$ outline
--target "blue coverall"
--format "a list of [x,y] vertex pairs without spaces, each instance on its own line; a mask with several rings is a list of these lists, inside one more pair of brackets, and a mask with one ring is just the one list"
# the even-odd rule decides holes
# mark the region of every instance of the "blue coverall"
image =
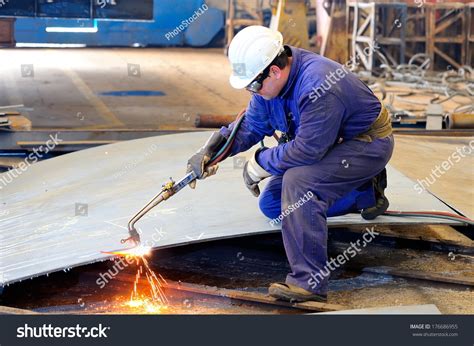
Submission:
[[[329,59],[299,48],[290,47],[292,58],[289,80],[277,98],[266,100],[254,93],[246,110],[246,114],[231,149],[231,155],[245,151],[267,136],[272,136],[276,129],[289,134],[291,140],[286,143],[261,151],[256,160],[272,177],[260,195],[259,204],[261,211],[272,220],[311,192],[313,196],[298,208],[292,208],[292,212],[282,219],[282,235],[291,270],[285,281],[321,295],[327,294],[327,277],[316,286],[308,284],[312,273],[323,272],[327,261],[327,216],[339,215],[375,205],[375,200],[371,179],[384,169],[392,154],[394,142],[391,136],[369,142],[353,138],[367,131],[382,110],[380,102],[370,89],[345,67]],[[221,134],[228,137],[235,123],[220,129]]]

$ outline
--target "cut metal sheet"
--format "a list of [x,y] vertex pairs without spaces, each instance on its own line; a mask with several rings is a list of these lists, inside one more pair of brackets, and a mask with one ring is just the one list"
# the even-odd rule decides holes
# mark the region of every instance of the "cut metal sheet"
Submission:
[[[208,139],[209,132],[191,133],[153,137],[112,144],[72,153],[32,165],[23,171],[17,171],[15,178],[10,171],[0,175],[0,285],[109,258],[111,254],[105,254],[100,251],[112,251],[123,247],[119,241],[127,235],[127,223],[131,216],[155,195],[170,176],[177,180],[184,176],[187,159]],[[142,241],[144,245],[157,248],[260,233],[278,231],[279,227],[270,225],[269,221],[260,213],[257,200],[247,191],[242,180],[242,163],[252,150],[234,158],[230,158],[221,164],[217,175],[198,183],[195,191],[187,187],[176,195],[161,204],[136,224],[142,233]],[[426,210],[451,211],[448,207],[427,192],[418,194],[414,189],[413,182],[396,170],[389,168],[388,173],[390,186],[388,193],[392,210]],[[432,218],[411,218],[379,217],[372,224],[393,223],[454,223]],[[354,224],[371,224],[355,214],[329,219],[329,225]]]

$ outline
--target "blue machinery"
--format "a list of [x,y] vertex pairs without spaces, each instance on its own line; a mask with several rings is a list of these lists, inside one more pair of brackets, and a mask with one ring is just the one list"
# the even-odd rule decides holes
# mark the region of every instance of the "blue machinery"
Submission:
[[36,44],[74,44],[92,46],[147,46],[151,45],[164,46],[206,46],[224,26],[224,12],[218,9],[207,6],[203,0],[154,0],[153,19],[149,21],[137,20],[76,19],[37,18],[17,18],[15,24],[15,38],[17,43]]

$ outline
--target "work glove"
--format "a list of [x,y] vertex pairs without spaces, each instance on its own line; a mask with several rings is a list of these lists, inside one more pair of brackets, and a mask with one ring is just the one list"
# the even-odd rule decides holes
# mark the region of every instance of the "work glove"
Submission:
[[[220,149],[226,142],[226,138],[219,132],[214,132],[204,145],[204,146],[197,151],[188,161],[187,166],[187,173],[194,171],[198,179],[205,179],[205,178],[213,175],[217,172],[218,166],[214,165],[210,167],[206,167],[206,165],[211,159]],[[190,187],[194,189],[196,185],[196,179],[189,184]]]
[[243,178],[246,186],[255,197],[258,197],[260,194],[260,190],[257,184],[271,175],[259,165],[257,161],[257,157],[259,153],[268,148],[259,148],[254,154],[250,160],[245,163],[243,171]]

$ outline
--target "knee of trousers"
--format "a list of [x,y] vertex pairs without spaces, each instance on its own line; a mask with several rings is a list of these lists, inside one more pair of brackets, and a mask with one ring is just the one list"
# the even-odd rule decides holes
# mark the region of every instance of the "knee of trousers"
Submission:
[[286,171],[283,177],[282,188],[282,210],[283,210],[296,203],[303,201],[309,202],[311,198],[312,205],[316,207],[316,209],[326,211],[330,200],[323,184],[318,183],[319,179],[317,177],[322,173],[315,170],[313,166],[310,170],[308,166],[298,166],[290,169]]
[[278,218],[281,212],[281,196],[276,196],[268,191],[264,190],[259,198],[259,208],[266,217],[270,219],[274,219]]
[[311,171],[307,166],[301,166],[297,167],[291,168],[284,173],[282,183],[282,197],[284,200],[284,202],[291,202],[291,199],[295,201],[302,197],[306,194],[310,192],[314,194],[316,192],[318,184],[315,181],[314,176],[318,176],[318,172]]

